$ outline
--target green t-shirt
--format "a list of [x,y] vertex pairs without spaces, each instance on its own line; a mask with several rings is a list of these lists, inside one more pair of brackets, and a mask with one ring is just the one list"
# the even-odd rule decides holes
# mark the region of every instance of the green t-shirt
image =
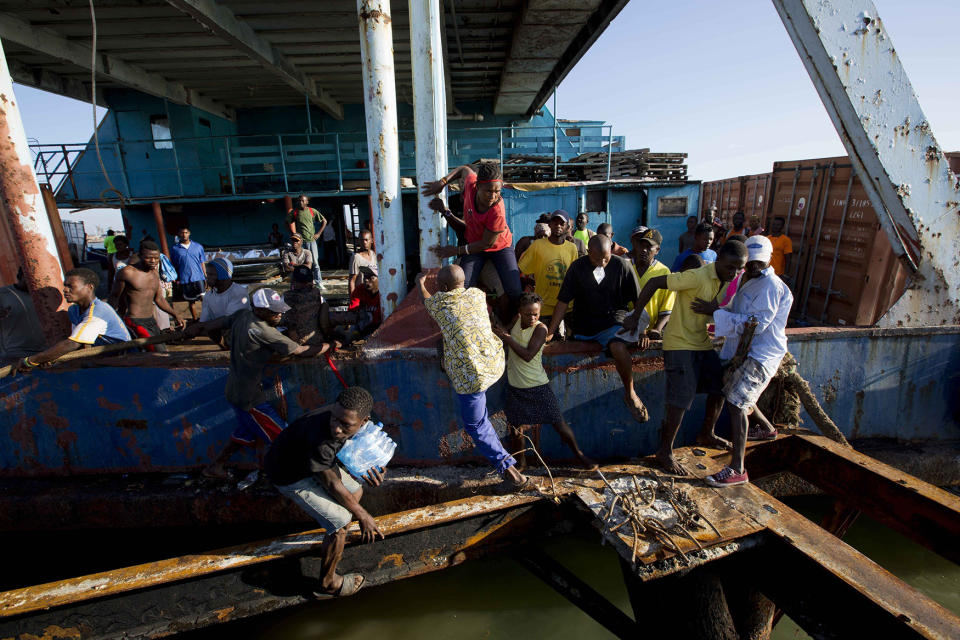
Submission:
[[116,253],[115,240],[115,236],[104,236],[104,246],[106,250],[109,255]]
[[313,208],[308,207],[305,209],[292,209],[288,212],[286,220],[287,224],[294,221],[296,231],[302,238],[305,244],[315,240],[315,227],[314,220],[318,218],[322,221],[324,220],[321,214]]

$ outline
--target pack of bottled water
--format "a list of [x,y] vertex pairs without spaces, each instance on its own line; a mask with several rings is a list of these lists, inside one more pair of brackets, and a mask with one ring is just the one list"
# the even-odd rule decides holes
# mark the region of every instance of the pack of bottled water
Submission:
[[382,423],[374,423],[368,420],[364,426],[352,437],[348,439],[338,453],[337,457],[350,474],[358,479],[375,467],[385,467],[391,459],[397,446],[395,442],[384,432]]

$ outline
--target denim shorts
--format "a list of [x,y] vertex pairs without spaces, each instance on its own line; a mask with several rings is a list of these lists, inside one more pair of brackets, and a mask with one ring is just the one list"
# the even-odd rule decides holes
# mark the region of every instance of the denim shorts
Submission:
[[612,326],[591,336],[587,336],[579,334],[574,334],[574,339],[580,341],[595,341],[600,343],[601,347],[606,348],[608,344],[623,327],[619,323]]
[[[289,485],[275,487],[281,494],[289,498],[314,519],[325,529],[327,533],[332,533],[344,527],[353,520],[352,514],[334,498],[330,496],[325,487],[312,477],[308,477]],[[361,488],[360,484],[342,468],[338,465],[341,481],[348,492],[354,493]]]

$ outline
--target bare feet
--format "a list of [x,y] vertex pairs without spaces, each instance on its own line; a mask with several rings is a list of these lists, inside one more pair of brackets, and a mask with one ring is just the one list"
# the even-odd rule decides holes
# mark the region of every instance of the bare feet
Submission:
[[640,423],[648,422],[649,418],[649,412],[637,395],[634,393],[632,397],[628,396],[624,396],[624,402],[634,420]]
[[591,472],[599,469],[599,465],[594,461],[581,453],[578,456],[578,461],[581,467],[586,470]]
[[687,476],[691,474],[676,460],[672,453],[672,452],[665,454],[658,452],[656,455],[656,459],[658,463],[666,473],[673,475],[678,475]]
[[732,450],[733,446],[731,442],[716,435],[716,434],[712,432],[708,434],[700,434],[696,439],[696,443],[702,446],[719,449]]

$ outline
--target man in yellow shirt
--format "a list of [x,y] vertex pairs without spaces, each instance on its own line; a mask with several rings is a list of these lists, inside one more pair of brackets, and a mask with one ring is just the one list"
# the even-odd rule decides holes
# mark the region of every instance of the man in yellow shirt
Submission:
[[[632,232],[630,238],[633,250],[630,255],[632,259],[632,265],[638,279],[638,286],[642,289],[651,278],[670,274],[670,269],[655,258],[659,251],[662,241],[662,236],[659,231],[643,226],[638,226]],[[661,339],[661,334],[670,317],[674,305],[675,293],[667,289],[661,289],[654,293],[645,308],[650,319],[649,325],[644,329],[649,339]]]
[[566,228],[568,220],[561,210],[553,213],[549,221],[550,233],[548,237],[535,240],[520,258],[518,265],[521,274],[532,274],[535,282],[535,291],[543,300],[541,307],[541,321],[548,325],[552,317],[557,301],[557,297],[568,268],[579,256],[575,244],[566,240]]
[[[660,447],[656,455],[659,463],[668,473],[687,474],[673,456],[673,444],[685,413],[690,408],[697,393],[708,393],[705,416],[697,442],[706,446],[730,448],[730,442],[715,436],[714,427],[724,402],[721,362],[706,329],[712,317],[705,310],[722,299],[726,286],[746,264],[748,253],[742,241],[730,240],[719,248],[717,261],[696,269],[650,278],[637,299],[637,309],[644,308],[660,288],[678,292],[670,322],[665,326],[663,347],[666,378],[665,415],[660,434]],[[640,315],[636,312],[623,323],[625,328],[635,327]]]
[[767,236],[771,243],[773,248],[773,253],[769,263],[777,276],[783,276],[790,268],[793,250],[792,241],[784,232],[786,223],[785,218],[781,217],[776,217],[771,226],[771,234]]

